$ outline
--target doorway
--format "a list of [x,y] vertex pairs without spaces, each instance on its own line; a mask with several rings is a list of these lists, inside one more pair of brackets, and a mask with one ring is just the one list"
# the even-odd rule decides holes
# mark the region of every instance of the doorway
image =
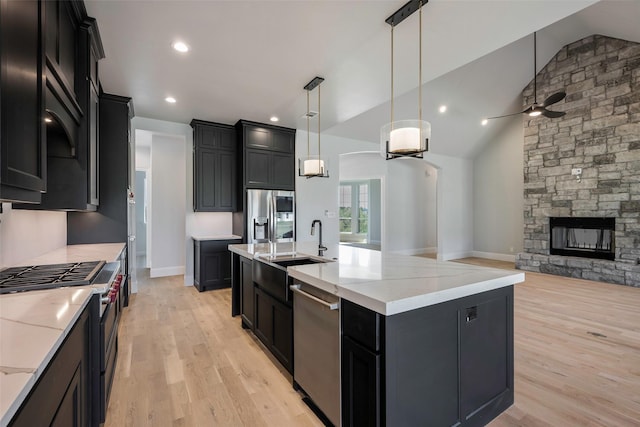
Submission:
[[381,250],[381,179],[371,179],[367,180],[340,181],[339,192],[339,221],[340,243],[375,250]]
[[148,268],[147,249],[147,235],[148,213],[149,206],[148,201],[148,189],[149,181],[147,178],[147,170],[136,170],[135,177],[135,185],[136,191],[135,195],[136,207],[136,242],[137,240],[136,251],[137,265],[143,268]]

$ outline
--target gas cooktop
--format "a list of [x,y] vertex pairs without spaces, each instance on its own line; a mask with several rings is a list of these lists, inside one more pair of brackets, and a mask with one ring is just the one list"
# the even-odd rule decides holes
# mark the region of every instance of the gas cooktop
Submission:
[[96,276],[105,265],[105,261],[91,261],[89,262],[84,262],[30,266],[13,267],[0,271],[0,294],[33,290],[49,289],[60,287],[89,285]]

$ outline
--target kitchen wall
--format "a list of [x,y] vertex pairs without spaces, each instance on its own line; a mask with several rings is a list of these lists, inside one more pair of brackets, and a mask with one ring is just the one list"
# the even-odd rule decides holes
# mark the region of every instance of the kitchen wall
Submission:
[[382,180],[383,218],[382,248],[386,251],[414,254],[435,252],[437,243],[436,238],[436,192],[437,170],[425,162],[415,159],[387,161],[377,152],[367,153],[348,153],[340,156],[340,180],[360,180],[378,178]]
[[524,136],[521,116],[516,116],[510,119],[501,119],[506,121],[502,130],[474,159],[474,177],[473,181],[474,201],[474,256],[511,261],[515,261],[515,254],[522,251],[524,221],[522,213],[524,200],[523,193],[523,140]]
[[[459,258],[471,255],[473,250],[473,160],[450,157],[426,152],[424,160],[437,170],[437,178],[439,186],[436,196],[439,208],[437,237],[438,257],[444,260]],[[330,178],[318,178],[306,179],[302,177],[296,177],[297,203],[297,240],[302,241],[315,241],[309,232],[311,221],[316,218],[323,220],[325,242],[336,245],[339,241],[338,214],[338,194],[340,162],[340,154],[375,150],[379,149],[379,144],[322,134],[322,153],[327,154],[330,162]],[[307,156],[307,131],[298,131],[296,138],[296,157]],[[407,185],[407,179],[402,178],[386,187],[386,192],[396,192]],[[411,241],[408,245],[401,242],[392,243],[391,249],[397,250],[403,246],[413,250],[415,243]],[[406,201],[405,208],[411,208],[417,204],[427,205],[426,199],[414,200]],[[382,166],[372,166],[371,175],[383,176]],[[336,216],[332,218],[327,218],[325,211]],[[311,141],[315,141],[316,135],[311,133]],[[416,194],[416,198],[422,198],[425,194]],[[403,160],[386,161],[381,163],[398,162]],[[396,173],[392,170],[391,176]]]
[[[232,213],[193,213],[193,159],[191,154],[193,149],[193,137],[192,128],[187,124],[164,121],[140,117],[135,117],[132,121],[132,129],[137,130],[144,130],[152,133],[152,146],[156,136],[168,136],[179,137],[183,141],[184,153],[180,160],[167,158],[166,167],[158,171],[168,177],[184,177],[184,192],[177,199],[173,200],[171,210],[175,216],[168,221],[175,232],[182,226],[182,237],[180,242],[175,242],[176,251],[165,258],[161,265],[156,261],[154,274],[184,274],[184,285],[193,285],[193,246],[192,235],[228,235],[232,233]],[[163,185],[171,185],[171,182],[158,183],[155,178],[154,166],[152,162],[151,181],[152,192],[151,197],[153,203],[155,192],[164,193]],[[148,226],[149,234],[155,226],[153,212],[157,206],[152,205]],[[155,255],[155,246],[150,248],[152,262]],[[176,168],[182,168],[182,175],[178,175]],[[176,273],[180,267],[181,273]],[[154,157],[153,150],[150,158]]]
[[24,261],[38,256],[55,249],[66,246],[67,232],[67,225],[66,212],[19,210],[13,210],[10,203],[2,203],[2,214],[0,214],[0,268],[17,265]]

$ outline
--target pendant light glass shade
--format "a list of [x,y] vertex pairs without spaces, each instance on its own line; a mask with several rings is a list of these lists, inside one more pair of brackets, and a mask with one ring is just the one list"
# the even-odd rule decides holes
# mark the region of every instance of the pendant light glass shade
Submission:
[[386,124],[381,129],[381,152],[385,153],[388,158],[415,156],[428,150],[428,141],[431,136],[431,126],[429,122],[417,120],[402,120]]
[[[299,175],[307,178],[318,177],[329,178],[328,169],[328,161],[321,158],[320,153],[321,148],[320,143],[320,84],[325,80],[320,77],[316,77],[303,88],[307,91],[307,111],[306,115],[307,121],[307,154],[306,158],[299,158],[298,163]],[[310,154],[310,128],[309,123],[312,116],[309,106],[309,94],[316,86],[318,89],[318,109],[317,113],[318,127],[318,151],[317,149],[318,154],[314,155]]]

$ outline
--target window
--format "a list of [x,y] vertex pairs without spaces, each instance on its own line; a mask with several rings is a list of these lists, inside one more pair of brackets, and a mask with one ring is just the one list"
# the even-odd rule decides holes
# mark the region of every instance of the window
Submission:
[[[369,191],[370,187],[368,181],[359,181],[355,182],[342,182],[340,185],[339,215],[340,225],[340,233],[345,239],[342,240],[367,242],[369,230],[369,204],[370,200]],[[347,239],[348,234],[352,235]]]

